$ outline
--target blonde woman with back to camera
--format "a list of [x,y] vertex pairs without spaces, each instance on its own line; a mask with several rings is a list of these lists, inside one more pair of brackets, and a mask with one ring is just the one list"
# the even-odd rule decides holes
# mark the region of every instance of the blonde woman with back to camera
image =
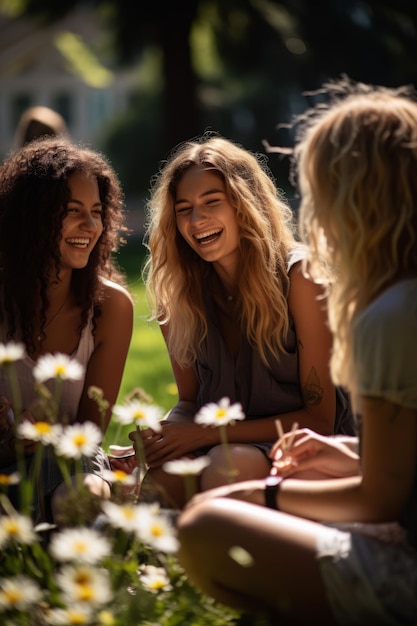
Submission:
[[[287,445],[292,435],[285,434],[272,449],[275,476],[268,480],[250,481],[199,495],[179,519],[180,558],[191,580],[205,592],[223,603],[256,612],[271,612],[276,623],[325,624],[396,626],[415,626],[417,618],[417,179],[417,101],[411,89],[391,89],[354,83],[345,78],[324,86],[330,97],[326,109],[322,103],[305,115],[295,152],[301,193],[300,226],[303,239],[309,246],[309,272],[327,286],[330,325],[334,338],[331,367],[333,381],[350,389],[354,407],[361,417],[360,440],[323,437],[309,429],[296,430],[291,448]],[[301,480],[293,477],[302,470],[318,470],[326,480]],[[246,556],[245,563],[233,558],[233,547],[239,546]]]

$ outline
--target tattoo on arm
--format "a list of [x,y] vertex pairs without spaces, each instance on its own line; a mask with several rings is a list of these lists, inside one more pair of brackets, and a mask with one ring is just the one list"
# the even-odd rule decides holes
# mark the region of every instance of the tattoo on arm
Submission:
[[314,367],[312,367],[307,379],[305,386],[302,389],[302,393],[304,401],[307,406],[317,406],[321,403],[323,395],[323,389],[320,384],[320,380]]

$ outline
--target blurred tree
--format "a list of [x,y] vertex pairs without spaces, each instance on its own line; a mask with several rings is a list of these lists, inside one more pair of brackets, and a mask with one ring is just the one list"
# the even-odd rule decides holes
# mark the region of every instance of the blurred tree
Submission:
[[[147,50],[160,51],[160,91],[137,94],[131,114],[113,128],[109,146],[119,160],[118,168],[125,171],[127,184],[137,185],[139,178],[148,181],[158,162],[178,142],[201,133],[207,127],[213,128],[255,150],[262,150],[262,139],[267,138],[274,144],[277,122],[289,122],[292,114],[304,109],[309,100],[301,97],[302,92],[315,90],[326,80],[345,73],[357,80],[392,86],[417,81],[417,3],[413,0],[268,0],[179,0],[175,3],[141,2],[129,0],[18,0],[27,14],[51,21],[61,17],[80,3],[92,5],[114,34],[114,47],[120,64],[135,62]],[[280,162],[278,179],[286,180],[285,168]]]

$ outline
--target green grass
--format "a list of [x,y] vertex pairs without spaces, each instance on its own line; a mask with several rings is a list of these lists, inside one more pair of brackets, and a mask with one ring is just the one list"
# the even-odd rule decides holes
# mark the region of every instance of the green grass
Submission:
[[[117,403],[121,404],[127,396],[137,388],[141,388],[152,398],[153,402],[167,411],[177,401],[177,391],[166,346],[157,322],[148,323],[148,309],[144,286],[140,276],[140,270],[143,260],[143,253],[140,244],[129,244],[119,253],[118,260],[119,266],[126,272],[129,288],[135,301],[134,324],[133,334]],[[104,448],[111,443],[116,443],[120,445],[129,445],[127,434],[132,430],[132,426],[121,429],[112,421],[106,434],[104,442]]]

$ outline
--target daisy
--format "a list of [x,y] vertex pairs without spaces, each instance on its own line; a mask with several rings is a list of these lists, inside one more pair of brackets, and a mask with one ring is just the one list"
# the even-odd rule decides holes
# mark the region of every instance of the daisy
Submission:
[[140,581],[144,588],[153,593],[157,593],[160,591],[171,591],[173,588],[170,582],[170,580],[164,568],[151,565],[147,565],[142,568],[139,573]]
[[32,521],[29,517],[17,513],[10,515],[6,515],[0,516],[0,542],[5,543],[14,541],[19,544],[23,544],[30,545],[37,541],[38,537],[34,531]]
[[212,402],[203,406],[196,415],[194,421],[198,424],[216,426],[224,426],[229,424],[233,424],[236,420],[243,420],[245,416],[242,409],[242,405],[238,403],[231,404],[229,398],[223,398],[217,403]]
[[0,488],[4,486],[6,487],[17,484],[20,482],[21,477],[19,472],[14,472],[10,474],[6,474],[0,473]]
[[100,569],[96,569],[87,565],[66,565],[62,569],[56,576],[57,583],[64,595],[63,599],[66,605],[80,604],[84,606],[94,606],[106,604],[112,600],[112,593],[109,580],[109,574],[108,570]]
[[116,626],[117,622],[116,623],[116,619],[111,611],[107,610],[102,610],[100,611],[99,611],[96,617],[97,617],[97,621],[98,625],[103,626]]
[[26,355],[25,348],[24,344],[12,341],[5,344],[0,343],[0,366],[6,366],[13,362],[24,359]]
[[200,474],[211,462],[210,458],[207,455],[194,458],[183,458],[167,462],[163,464],[163,468],[167,473],[185,476],[191,476]]
[[13,578],[0,578],[0,607],[6,610],[26,611],[42,599],[42,592],[38,585],[33,580],[23,575],[19,575]]
[[82,527],[76,528],[67,528],[53,535],[49,549],[52,556],[59,561],[76,561],[80,563],[93,564],[101,561],[103,558],[111,553],[111,546],[109,541],[105,536],[93,529]]
[[128,473],[124,471],[119,469],[113,470],[103,470],[102,475],[103,479],[111,483],[118,483],[124,486],[132,486],[136,484],[137,480],[137,472]]
[[75,605],[70,608],[60,609],[50,609],[44,617],[47,623],[53,626],[81,626],[90,624],[93,616],[92,607],[86,606]]
[[101,506],[104,513],[112,527],[121,529],[127,532],[136,531],[140,522],[139,513],[140,511],[138,506],[130,503],[125,503],[121,505],[116,504],[110,501],[103,501]]
[[39,384],[47,380],[56,378],[62,380],[81,380],[84,374],[84,368],[76,359],[71,359],[68,355],[60,353],[46,354],[39,358],[33,370],[34,377]]
[[139,427],[147,427],[157,432],[161,430],[160,422],[163,416],[163,410],[157,406],[147,404],[138,400],[133,400],[125,405],[115,405],[113,408],[114,417],[117,422],[123,425],[133,424]]
[[78,459],[82,456],[92,457],[97,451],[102,439],[102,433],[99,427],[94,422],[87,422],[83,423],[77,423],[70,425],[63,429],[62,434],[55,447],[57,454],[68,458]]
[[166,553],[175,553],[178,549],[178,542],[174,529],[171,525],[167,517],[161,514],[159,508],[158,504],[140,504],[136,507],[138,510],[139,522],[137,526],[134,530],[139,540],[159,551]]
[[55,444],[57,443],[62,432],[62,426],[58,424],[51,424],[45,421],[40,421],[32,423],[28,420],[24,420],[17,426],[17,436],[21,438],[40,442],[44,445]]

